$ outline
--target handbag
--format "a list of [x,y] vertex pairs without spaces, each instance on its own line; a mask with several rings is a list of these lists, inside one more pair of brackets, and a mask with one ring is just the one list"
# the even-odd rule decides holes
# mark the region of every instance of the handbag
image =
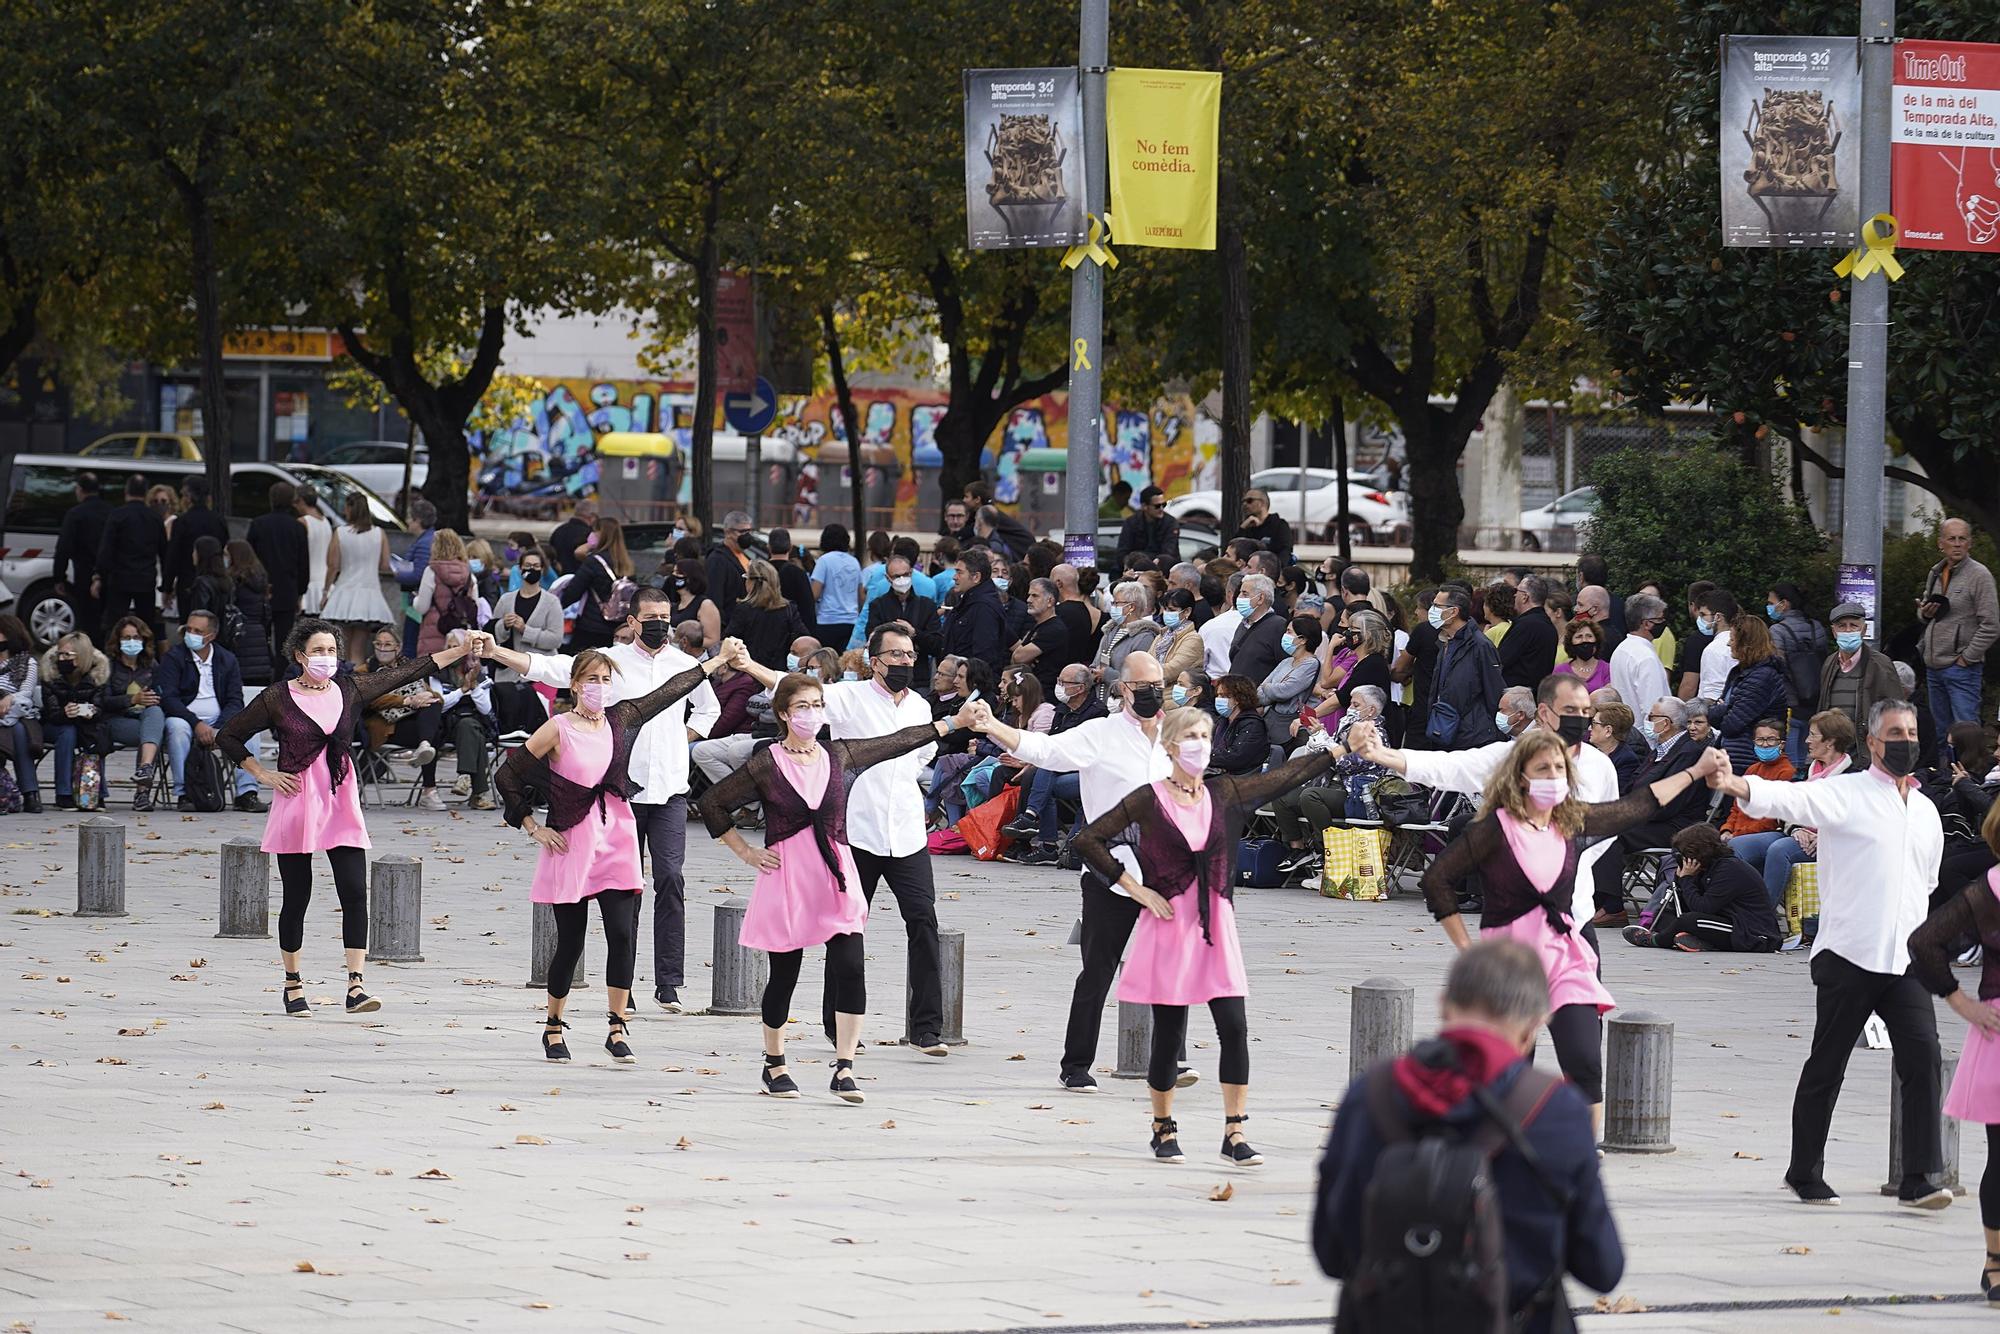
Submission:
[[965,839],[954,830],[948,829],[932,830],[927,836],[927,851],[932,855],[962,855],[971,851]]
[[1323,866],[1319,891],[1323,897],[1370,902],[1386,901],[1389,897],[1389,877],[1387,867],[1388,830],[1330,826],[1323,833]]
[[1012,839],[1001,830],[1018,812],[1022,797],[1021,788],[1003,787],[999,793],[970,811],[954,826],[975,858],[984,861],[996,860],[1004,853]]
[[1386,777],[1377,781],[1372,790],[1372,799],[1378,814],[1384,823],[1393,826],[1428,823],[1431,819],[1428,801],[1407,780],[1399,777]]
[[1446,701],[1434,700],[1431,704],[1425,731],[1426,738],[1437,748],[1445,749],[1450,747],[1458,732],[1460,719],[1457,707]]

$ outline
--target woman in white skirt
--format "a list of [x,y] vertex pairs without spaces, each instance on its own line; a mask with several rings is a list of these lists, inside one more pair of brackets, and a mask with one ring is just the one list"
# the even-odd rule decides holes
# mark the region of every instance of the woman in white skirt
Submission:
[[344,510],[348,521],[338,529],[328,549],[323,618],[343,626],[347,637],[371,633],[376,626],[396,623],[396,617],[382,593],[381,580],[391,572],[386,534],[374,524],[364,497],[357,493],[349,496]]

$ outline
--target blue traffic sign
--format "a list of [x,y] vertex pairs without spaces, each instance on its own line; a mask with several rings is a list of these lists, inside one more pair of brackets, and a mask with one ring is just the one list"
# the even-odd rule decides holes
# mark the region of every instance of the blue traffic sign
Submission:
[[778,405],[775,390],[768,380],[759,376],[751,393],[726,395],[723,400],[726,424],[733,430],[744,435],[762,435],[775,420]]

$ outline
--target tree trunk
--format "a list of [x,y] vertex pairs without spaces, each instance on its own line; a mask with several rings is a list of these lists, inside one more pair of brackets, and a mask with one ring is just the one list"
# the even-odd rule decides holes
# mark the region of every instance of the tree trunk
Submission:
[[1411,577],[1416,581],[1435,582],[1445,577],[1445,563],[1456,556],[1464,508],[1456,466],[1469,438],[1469,431],[1447,430],[1420,391],[1397,405],[1397,419],[1405,437],[1413,527]]
[[1226,541],[1235,535],[1242,515],[1243,495],[1249,486],[1251,413],[1251,309],[1246,245],[1239,220],[1235,172],[1224,170],[1219,180],[1217,256],[1221,266],[1222,319],[1223,327],[1221,453],[1220,536]]
[[[1344,402],[1338,392],[1331,396],[1328,429],[1330,443],[1334,452],[1336,496],[1336,538],[1340,560],[1352,562],[1352,526],[1349,513],[1349,453]],[[1300,533],[1296,540],[1303,541],[1306,534]]]
[[975,410],[952,400],[934,428],[934,439],[943,458],[937,480],[942,503],[946,504],[962,496],[966,485],[982,477],[981,459],[991,428],[990,424],[983,427]]
[[229,515],[231,435],[223,356],[223,334],[212,210],[207,196],[190,180],[180,189],[190,230],[192,279],[196,319],[203,423],[202,446],[205,473],[216,512],[225,518]]
[[717,297],[719,264],[716,230],[719,206],[719,186],[711,182],[706,199],[703,236],[697,257],[697,376],[691,446],[692,473],[690,507],[707,530],[714,530],[713,497],[713,444],[717,383],[717,363],[715,302]]
[[858,544],[866,528],[865,483],[860,452],[861,431],[859,418],[845,370],[841,343],[839,338],[833,304],[827,303],[819,307],[822,331],[838,408],[849,447],[851,530]]
[[464,424],[467,416],[454,414],[439,402],[437,394],[424,394],[416,410],[405,404],[415,427],[421,431],[428,453],[428,473],[421,493],[436,507],[439,528],[451,528],[462,536],[470,536],[468,497],[470,477],[470,448]]
[[0,327],[0,378],[7,376],[17,361],[37,337],[40,290],[38,286],[21,292],[7,316],[6,323]]

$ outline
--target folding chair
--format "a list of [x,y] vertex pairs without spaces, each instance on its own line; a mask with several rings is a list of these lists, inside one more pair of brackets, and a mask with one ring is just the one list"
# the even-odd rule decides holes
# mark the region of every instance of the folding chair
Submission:
[[1661,885],[1664,868],[1673,862],[1674,854],[1671,847],[1651,847],[1636,851],[1627,857],[1621,881],[1621,890],[1629,911],[1635,915],[1649,906]]
[[1401,876],[1408,875],[1413,881],[1420,878],[1434,854],[1426,852],[1426,843],[1433,836],[1445,840],[1452,832],[1452,821],[1471,804],[1465,794],[1431,791],[1429,798],[1431,817],[1428,821],[1393,826],[1387,866],[1392,888],[1401,888]]

